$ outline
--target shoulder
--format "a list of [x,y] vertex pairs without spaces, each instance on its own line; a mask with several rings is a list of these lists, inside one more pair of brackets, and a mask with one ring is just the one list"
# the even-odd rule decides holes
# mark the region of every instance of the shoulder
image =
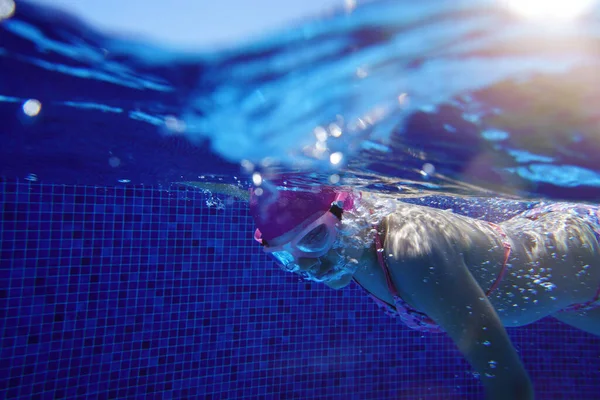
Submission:
[[471,233],[477,224],[472,220],[456,215],[451,212],[423,206],[409,205],[403,205],[383,220],[381,232],[385,239],[385,248],[389,256],[399,259],[416,258],[427,258],[444,253],[460,251],[463,246],[468,246],[471,242]]

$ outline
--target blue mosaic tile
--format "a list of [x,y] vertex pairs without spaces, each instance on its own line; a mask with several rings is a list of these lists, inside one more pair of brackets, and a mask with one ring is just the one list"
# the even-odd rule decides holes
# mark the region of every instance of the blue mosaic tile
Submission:
[[[426,335],[410,330],[386,316],[355,286],[337,292],[315,283],[303,282],[279,270],[252,241],[253,226],[245,204],[224,198],[217,199],[224,207],[208,206],[206,194],[187,190],[160,191],[144,187],[103,188],[0,181],[0,357],[0,399],[234,399],[238,398],[275,399],[479,399],[483,390],[450,340],[445,335]],[[539,399],[594,399],[600,391],[600,340],[549,318],[533,325],[508,331],[532,376]],[[440,201],[439,207],[461,209],[464,205]],[[478,210],[479,215],[494,218],[487,210]]]

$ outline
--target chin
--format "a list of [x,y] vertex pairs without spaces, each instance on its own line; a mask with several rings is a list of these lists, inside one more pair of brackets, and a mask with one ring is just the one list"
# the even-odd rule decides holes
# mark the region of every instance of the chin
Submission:
[[349,285],[352,280],[352,275],[354,274],[348,273],[344,273],[344,274],[331,280],[324,282],[327,286],[333,289],[340,289],[345,287]]

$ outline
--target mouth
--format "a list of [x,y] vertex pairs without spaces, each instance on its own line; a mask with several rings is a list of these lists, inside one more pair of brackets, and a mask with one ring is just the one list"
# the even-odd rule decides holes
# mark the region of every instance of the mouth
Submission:
[[312,275],[314,279],[320,282],[326,282],[335,278],[339,273],[343,271],[346,264],[345,262],[332,263],[330,262],[325,262],[320,265],[317,269]]
[[316,265],[313,267],[308,271],[311,276],[315,278],[320,280],[321,279],[331,271],[332,267],[330,263],[325,262],[321,262],[321,263]]

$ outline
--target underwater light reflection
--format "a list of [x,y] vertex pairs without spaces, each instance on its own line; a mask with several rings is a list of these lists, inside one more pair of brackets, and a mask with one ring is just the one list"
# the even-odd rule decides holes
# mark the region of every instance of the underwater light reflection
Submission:
[[591,9],[596,0],[571,0],[567,1],[563,0],[507,0],[508,7],[516,13],[528,18],[560,20],[572,20],[579,17]]

